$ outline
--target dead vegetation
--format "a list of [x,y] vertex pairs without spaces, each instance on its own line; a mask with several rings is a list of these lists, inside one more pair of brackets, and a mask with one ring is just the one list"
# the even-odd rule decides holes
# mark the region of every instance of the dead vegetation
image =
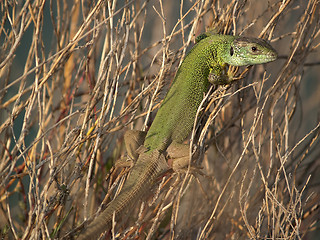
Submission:
[[191,141],[203,151],[203,157],[199,160],[202,170],[167,175],[148,197],[122,218],[104,237],[122,239],[315,239],[319,231],[319,214],[318,205],[320,198],[319,166],[320,150],[319,95],[320,2],[316,0],[262,0],[164,1],[160,0],[140,1],[29,1],[2,1],[0,7],[0,85],[0,234],[3,239],[38,239],[61,238],[69,234],[108,203],[123,182],[128,169],[111,167],[124,154],[123,135],[126,128],[145,129],[151,124],[158,106],[173,78],[178,66],[198,34],[211,27],[224,34],[238,34],[266,38],[279,51],[279,59],[273,63],[238,70],[238,75],[244,71],[243,78],[229,86],[220,86],[215,92],[211,91],[204,106],[206,114],[199,119]]

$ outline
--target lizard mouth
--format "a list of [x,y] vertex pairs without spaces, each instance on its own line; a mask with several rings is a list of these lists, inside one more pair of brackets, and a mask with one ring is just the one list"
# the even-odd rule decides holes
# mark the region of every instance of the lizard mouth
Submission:
[[[278,57],[278,55],[276,51],[274,50],[272,51],[271,51],[265,54],[263,58],[260,58],[262,57],[257,55],[255,59],[256,59],[255,65],[256,63],[261,64],[270,62],[275,61]],[[251,65],[251,63],[248,64]]]
[[277,59],[278,57],[278,55],[276,51],[272,51],[274,52],[271,52],[267,55],[270,61],[273,61]]

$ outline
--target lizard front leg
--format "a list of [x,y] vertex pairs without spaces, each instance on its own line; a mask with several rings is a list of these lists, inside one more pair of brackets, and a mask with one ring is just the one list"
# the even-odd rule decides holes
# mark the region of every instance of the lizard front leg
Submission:
[[235,72],[237,71],[237,67],[229,67],[227,71],[227,69],[226,64],[222,65],[217,65],[210,69],[209,75],[208,76],[208,80],[211,84],[218,85],[223,85],[230,84],[234,79]]

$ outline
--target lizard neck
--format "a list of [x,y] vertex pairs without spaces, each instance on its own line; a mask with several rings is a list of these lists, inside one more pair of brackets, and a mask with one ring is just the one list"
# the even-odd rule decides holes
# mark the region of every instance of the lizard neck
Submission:
[[220,68],[225,63],[221,57],[226,50],[230,46],[230,42],[235,38],[232,36],[222,38],[219,34],[204,39],[197,43],[186,56],[177,73],[171,87],[159,109],[157,114],[147,134],[144,145],[151,151],[156,149],[161,152],[166,150],[170,143],[174,141],[180,143],[189,135],[192,129],[197,110],[203,98],[209,87],[208,76],[211,70],[215,68]]

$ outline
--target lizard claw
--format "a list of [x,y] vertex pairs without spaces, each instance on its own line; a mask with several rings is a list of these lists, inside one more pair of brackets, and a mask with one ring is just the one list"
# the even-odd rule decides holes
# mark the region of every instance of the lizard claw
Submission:
[[181,174],[187,174],[187,173],[192,175],[196,177],[197,175],[204,176],[205,176],[205,173],[202,171],[203,167],[199,166],[190,166],[190,168],[183,168],[175,170],[176,173]]
[[115,164],[115,168],[131,167],[134,165],[135,160],[131,158],[129,157],[131,156],[126,156],[128,157],[123,157],[116,161]]

